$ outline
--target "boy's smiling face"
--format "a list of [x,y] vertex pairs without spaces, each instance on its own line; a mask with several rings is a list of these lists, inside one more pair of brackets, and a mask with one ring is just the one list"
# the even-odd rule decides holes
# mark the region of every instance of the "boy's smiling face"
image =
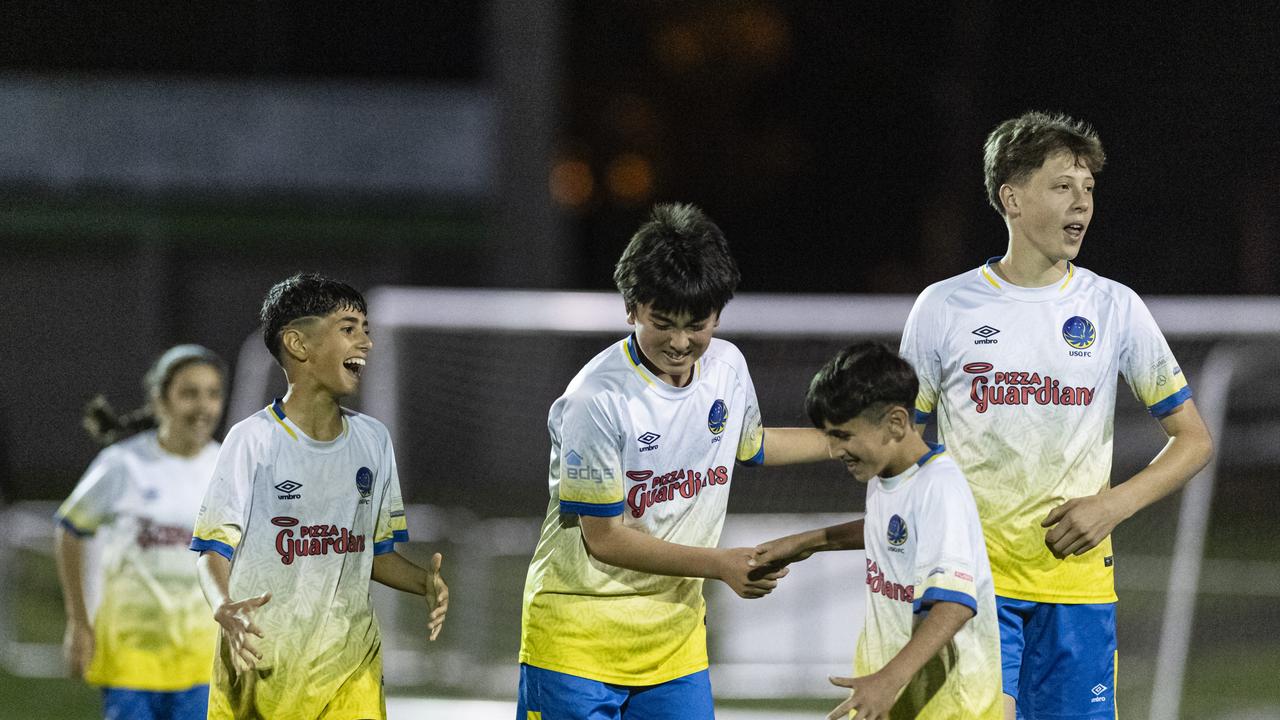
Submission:
[[298,360],[315,382],[335,397],[344,397],[354,394],[358,388],[368,355],[373,345],[368,322],[365,314],[352,308],[341,308],[323,317],[314,317],[298,321],[304,353]]
[[654,309],[651,303],[642,303],[628,313],[628,322],[635,327],[637,343],[649,369],[663,381],[676,387],[682,387],[690,381],[694,365],[708,347],[718,323],[718,312],[700,320],[687,313],[673,313]]
[[868,418],[870,413],[864,413],[841,424],[824,423],[823,430],[827,440],[829,455],[833,458],[842,461],[850,475],[860,482],[866,483],[884,471],[891,461],[894,449],[891,434],[883,422],[876,422]]

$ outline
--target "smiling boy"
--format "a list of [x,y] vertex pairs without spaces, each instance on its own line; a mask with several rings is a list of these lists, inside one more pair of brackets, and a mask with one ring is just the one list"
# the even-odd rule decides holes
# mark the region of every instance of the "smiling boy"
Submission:
[[831,456],[842,461],[853,478],[868,485],[864,519],[784,537],[756,547],[758,564],[775,566],[804,559],[818,551],[866,548],[866,616],[856,651],[853,678],[830,678],[833,684],[851,689],[850,696],[827,716],[832,720],[848,715],[857,720],[896,718],[997,720],[1002,717],[1000,690],[1000,653],[993,585],[975,504],[964,477],[941,445],[927,445],[913,424],[913,408],[919,384],[910,365],[879,343],[859,343],[845,348],[812,378],[805,406],[814,425],[825,432]]
[[441,555],[433,556],[431,569],[421,568],[396,552],[393,545],[409,540],[389,432],[377,420],[339,406],[339,399],[355,393],[372,346],[363,296],[347,285],[316,274],[298,274],[273,286],[261,309],[264,342],[285,371],[289,386],[286,396],[234,426],[225,437],[190,547],[199,552],[198,571],[203,589],[221,629],[210,694],[209,717],[350,720],[385,717],[379,628],[369,600],[369,579],[427,598],[429,639],[434,640],[443,625],[449,593],[440,576]]
[[[1031,112],[999,124],[986,139],[984,166],[988,201],[1003,217],[1009,234],[1006,253],[973,270],[930,286],[918,298],[905,327],[900,351],[918,372],[917,422],[936,417],[939,437],[952,451],[972,488],[982,522],[995,583],[1001,632],[1006,718],[1036,718],[1113,718],[1115,714],[1115,598],[1110,534],[1122,520],[1181,487],[1208,462],[1213,447],[1179,365],[1146,306],[1131,289],[1073,264],[1093,217],[1095,180],[1105,158],[1099,138],[1090,126],[1065,116]],[[1170,438],[1150,465],[1113,489],[1110,484],[1114,406],[1120,374]]]
[[659,205],[630,241],[613,275],[634,333],[601,352],[580,371],[550,410],[549,506],[527,576],[523,605],[518,720],[586,720],[627,718],[701,720],[714,717],[708,667],[703,579],[720,579],[742,597],[755,598],[769,593],[786,571],[760,572],[751,566],[752,548],[717,549],[735,464],[781,464],[826,459],[825,439],[810,428],[763,429],[755,392],[742,354],[730,343],[713,338],[721,312],[735,291],[740,276],[720,228],[690,205]]

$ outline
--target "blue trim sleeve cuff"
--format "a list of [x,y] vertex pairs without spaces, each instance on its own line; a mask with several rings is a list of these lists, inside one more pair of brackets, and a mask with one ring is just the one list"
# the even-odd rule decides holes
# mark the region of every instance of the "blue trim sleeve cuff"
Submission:
[[374,555],[376,556],[392,552],[396,543],[409,542],[409,535],[407,530],[394,530],[392,537],[374,544]]
[[926,424],[932,420],[934,416],[934,412],[926,412],[919,409],[915,409],[915,424]]
[[913,602],[913,612],[918,614],[936,602],[953,602],[967,607],[976,615],[977,611],[976,600],[967,593],[935,587],[929,587],[922,596]]
[[56,517],[58,524],[66,529],[78,538],[82,538],[91,537],[95,534],[95,530],[83,529],[76,526],[64,517]]
[[214,540],[205,540],[194,536],[188,549],[196,552],[211,551],[215,552],[223,556],[229,561],[233,559],[234,548],[222,542]]
[[747,466],[758,466],[763,465],[765,456],[763,441],[761,446],[755,455],[748,459],[744,460],[738,460],[739,464]]
[[624,501],[607,504],[599,504],[567,501],[561,500],[560,505],[560,513],[604,517],[611,517],[621,515],[624,508]]
[[1192,392],[1190,386],[1185,386],[1163,400],[1153,405],[1148,408],[1150,414],[1156,418],[1162,418],[1170,414],[1186,401],[1192,397]]

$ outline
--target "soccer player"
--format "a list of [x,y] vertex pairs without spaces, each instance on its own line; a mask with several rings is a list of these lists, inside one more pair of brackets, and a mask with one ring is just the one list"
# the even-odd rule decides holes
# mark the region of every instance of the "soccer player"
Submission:
[[341,407],[338,400],[355,392],[372,345],[363,296],[347,285],[316,274],[298,274],[273,286],[260,310],[265,344],[286,372],[288,394],[233,427],[226,437],[192,538],[202,587],[221,628],[210,695],[209,718],[267,717],[275,720],[385,718],[380,633],[369,599],[369,580],[427,597],[429,638],[436,640],[448,606],[447,588],[440,576],[441,555],[435,554],[427,570],[398,555],[393,545],[408,539],[395,460],[387,429],[374,418]]
[[548,511],[527,575],[523,605],[518,720],[574,720],[624,718],[699,720],[714,717],[707,660],[703,578],[722,580],[742,597],[759,598],[771,591],[787,570],[759,572],[749,565],[752,548],[717,549],[735,463],[779,464],[826,459],[826,441],[812,428],[762,429],[760,411],[744,358],[732,344],[713,338],[721,313],[741,278],[721,230],[693,205],[659,205],[631,239],[613,275],[634,332],[597,355],[576,376],[548,413],[551,444]]
[[[194,518],[211,477],[219,445],[211,438],[223,415],[225,364],[211,350],[195,345],[178,345],[161,354],[143,378],[148,403],[135,412],[119,417],[100,395],[86,407],[84,426],[104,446],[56,515],[55,552],[67,615],[64,649],[73,674],[103,688],[104,717],[164,720],[191,720],[206,718],[211,656],[218,627],[208,616],[187,546]],[[85,592],[84,539],[100,531],[102,540],[102,597],[91,619]]]
[[879,343],[860,343],[845,348],[813,377],[805,406],[814,425],[825,432],[832,456],[843,461],[852,477],[868,485],[864,519],[784,537],[758,546],[755,561],[762,566],[788,564],[824,550],[866,549],[866,620],[856,650],[854,678],[830,678],[833,684],[851,689],[850,697],[827,716],[831,720],[851,714],[856,720],[892,718],[950,719],[955,718],[1002,719],[1000,651],[993,584],[975,503],[962,473],[942,446],[925,443],[913,422],[918,383],[911,365]]
[[[1004,255],[923,290],[909,315],[900,352],[916,368],[920,382],[916,421],[924,423],[936,417],[938,432],[971,484],[982,522],[995,583],[1001,631],[1006,715],[1024,718],[1114,718],[1116,638],[1111,532],[1122,520],[1181,487],[1209,460],[1213,444],[1192,400],[1185,376],[1144,303],[1130,288],[1073,264],[1093,215],[1095,178],[1105,159],[1094,129],[1066,116],[1032,112],[999,124],[986,139],[984,165],[988,201],[1005,219],[1009,241]],[[1114,488],[1110,486],[1114,403],[1120,374],[1170,437],[1166,446],[1147,467]]]

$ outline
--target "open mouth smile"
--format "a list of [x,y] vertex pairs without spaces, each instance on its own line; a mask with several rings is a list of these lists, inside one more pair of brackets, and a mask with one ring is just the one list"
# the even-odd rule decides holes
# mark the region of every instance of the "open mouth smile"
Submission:
[[350,373],[358,379],[361,375],[366,365],[366,360],[361,357],[352,357],[343,361],[343,367]]

